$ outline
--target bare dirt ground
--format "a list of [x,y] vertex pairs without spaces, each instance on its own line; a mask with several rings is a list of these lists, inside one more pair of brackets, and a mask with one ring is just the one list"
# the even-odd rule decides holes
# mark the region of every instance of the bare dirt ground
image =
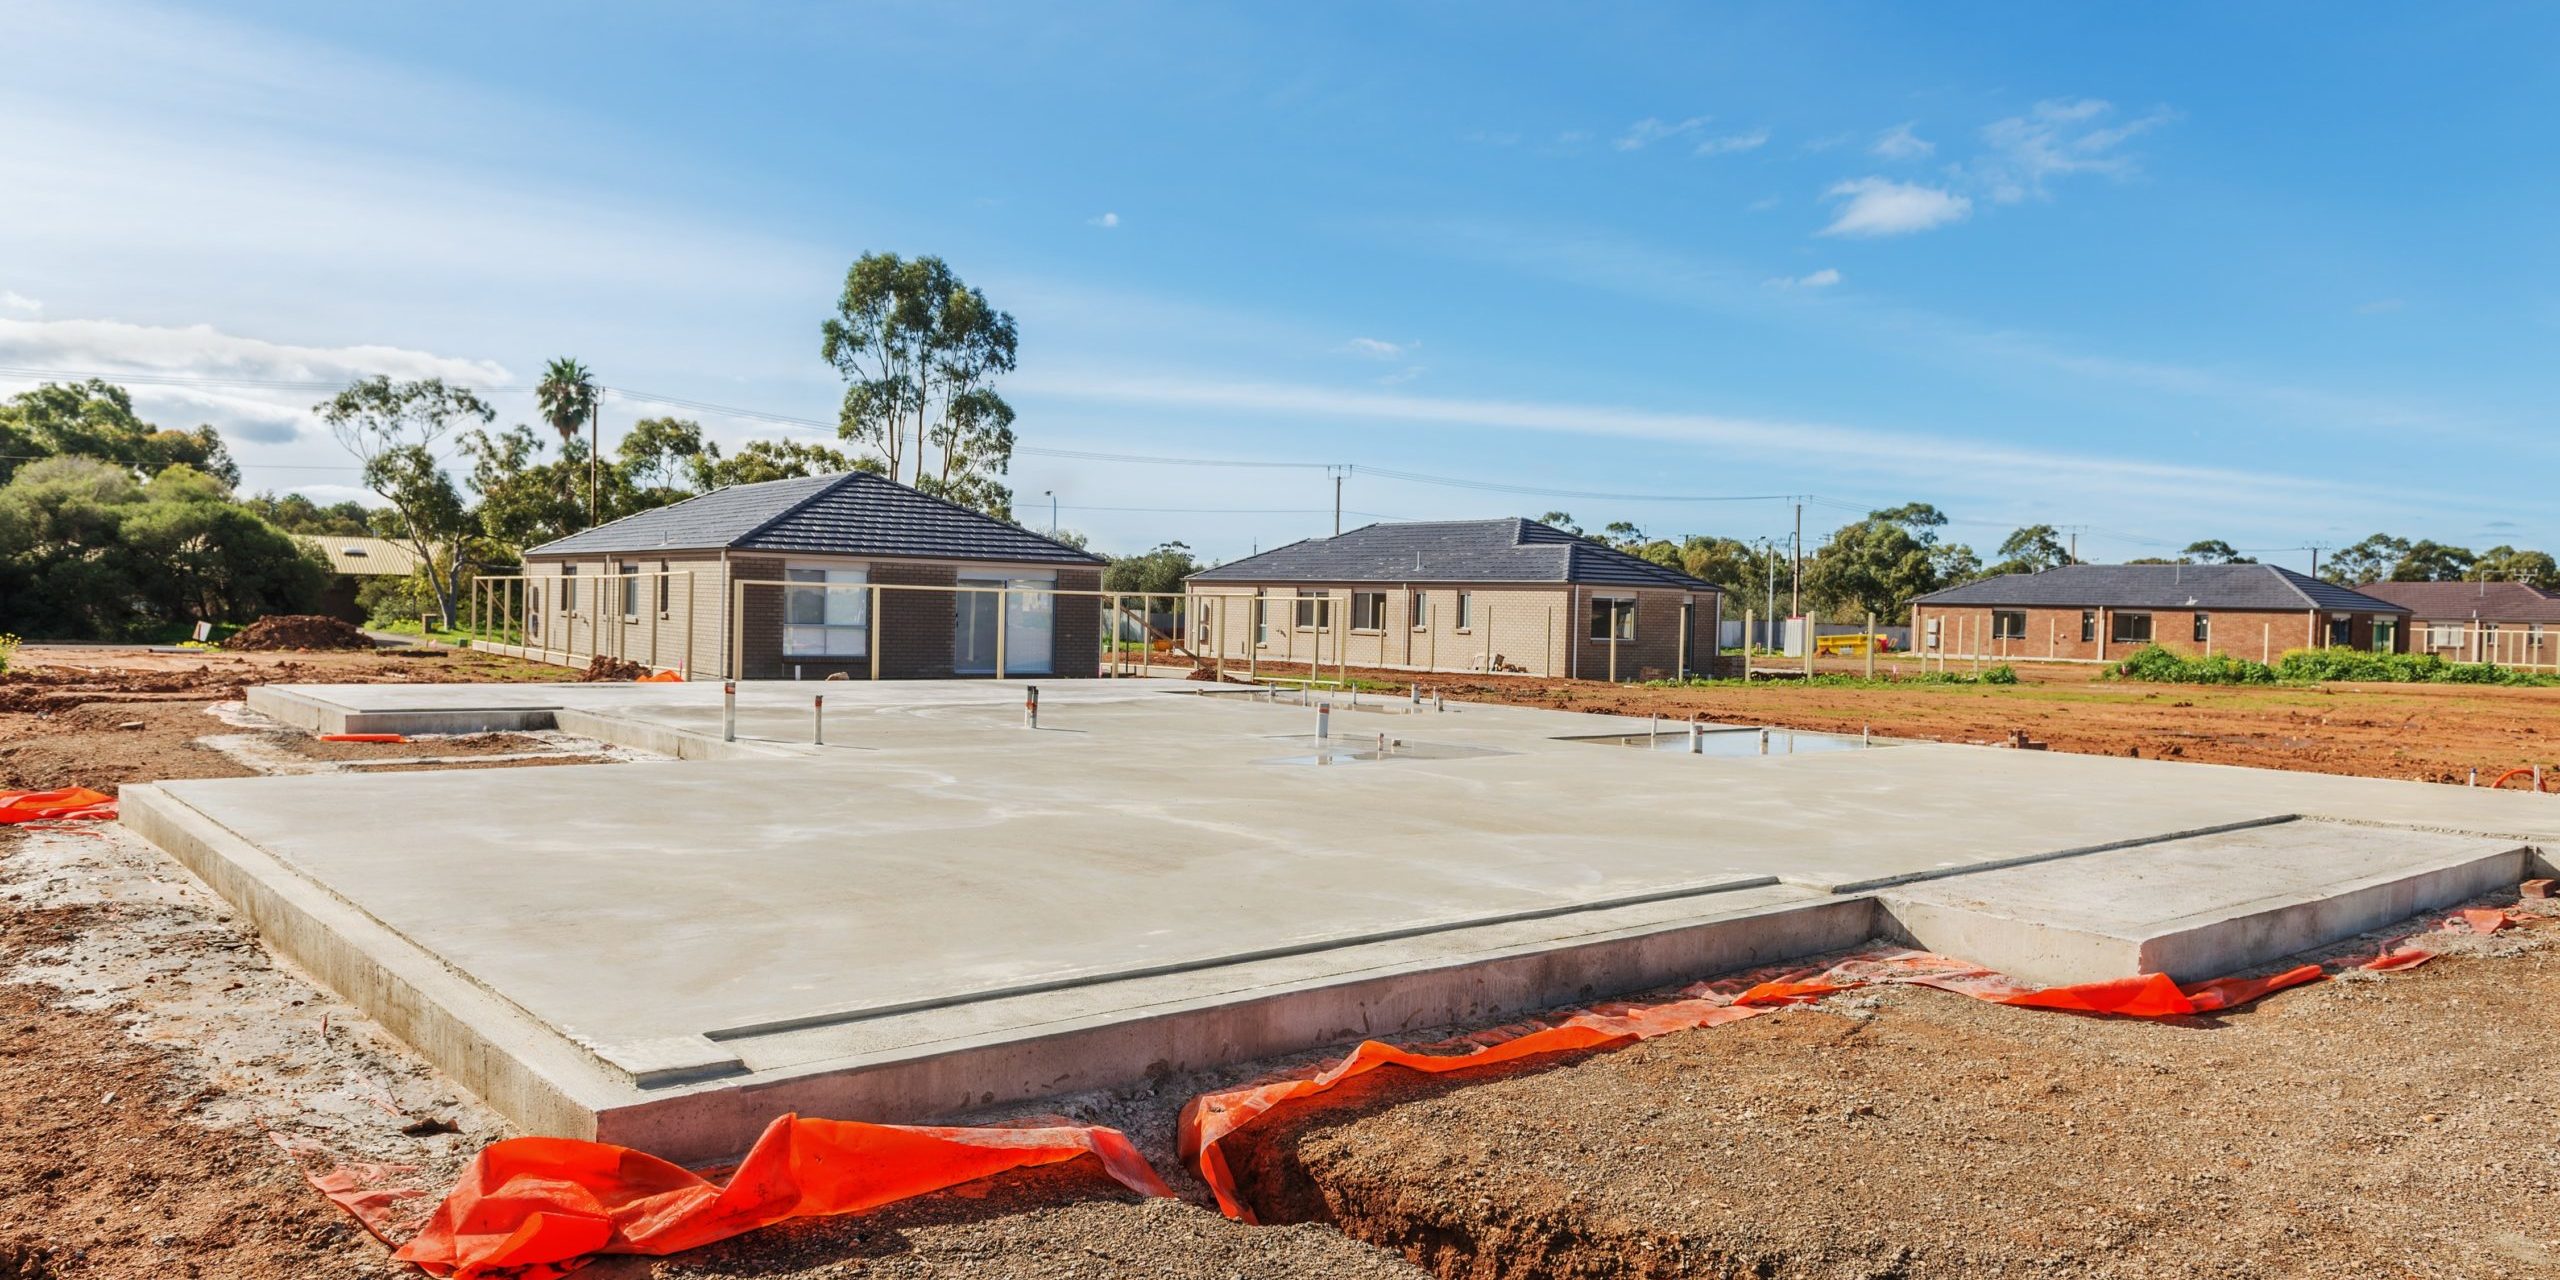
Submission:
[[1833,998],[1827,1005],[1454,1083],[1389,1070],[1244,1132],[1264,1220],[1331,1222],[1452,1278],[1573,1277],[2370,1276],[2522,1277],[2560,1275],[2560,1146],[2550,1112],[2560,1092],[2560,957],[2529,934],[2493,958],[2447,958],[2410,973],[2300,987],[2236,1015],[2179,1025],[2037,1013],[1910,987]]
[[[1500,675],[1423,675],[1352,668],[1351,675],[1401,686],[1416,680],[1452,699],[1512,703],[1582,711],[1716,721],[1947,742],[1997,743],[2019,730],[2053,750],[2451,783],[2467,782],[2476,768],[2483,786],[2510,768],[2544,765],[2547,789],[2560,793],[2560,689],[2449,685],[2375,684],[2280,687],[2177,686],[2101,680],[2096,666],[2020,663],[2016,686],[1902,683],[1864,686],[1809,684],[1793,678],[1668,688]],[[1826,661],[1820,670],[1845,676],[1861,669],[1856,661]],[[1880,668],[1909,676],[1911,664],[1885,663]]]

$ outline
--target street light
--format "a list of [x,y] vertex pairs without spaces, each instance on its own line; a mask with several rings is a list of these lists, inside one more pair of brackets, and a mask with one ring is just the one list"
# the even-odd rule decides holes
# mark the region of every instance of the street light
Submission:
[[1044,495],[1050,499],[1052,506],[1052,520],[1050,528],[1050,537],[1055,538],[1058,532],[1058,507],[1055,493],[1051,490],[1043,490]]

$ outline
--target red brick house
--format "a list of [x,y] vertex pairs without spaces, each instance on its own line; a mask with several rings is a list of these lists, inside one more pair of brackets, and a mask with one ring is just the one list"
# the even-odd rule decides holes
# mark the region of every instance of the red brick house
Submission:
[[2265,662],[2292,648],[2346,647],[2398,653],[2407,649],[2407,608],[2277,566],[2261,564],[2173,565],[2080,565],[2027,574],[2002,575],[1924,595],[1913,601],[1914,650],[1958,657],[2110,661],[2150,644],[2193,655],[2228,653]]
[[2409,650],[2413,652],[2433,652],[2453,661],[2541,667],[2560,663],[2560,595],[2521,582],[2378,582],[2356,588],[2362,594],[2408,609],[2411,617]]

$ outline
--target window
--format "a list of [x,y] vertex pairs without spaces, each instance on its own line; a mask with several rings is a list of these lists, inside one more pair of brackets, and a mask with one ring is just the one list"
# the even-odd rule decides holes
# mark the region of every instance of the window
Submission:
[[2081,630],[2080,639],[2082,643],[2092,643],[2096,640],[2097,624],[2097,610],[2083,610],[2081,616]]
[[1409,591],[1408,606],[1408,614],[1411,627],[1415,630],[1426,630],[1429,625],[1429,593],[1422,590]]
[[[1934,652],[1941,647],[1942,619],[1933,615],[1927,618],[1925,630],[1926,647]],[[1746,637],[1746,649],[1749,645],[1749,641]]]
[[564,564],[561,569],[562,578],[561,591],[561,604],[564,614],[574,614],[578,607],[577,598],[577,566],[573,564]]
[[1250,615],[1254,644],[1258,647],[1267,647],[1269,639],[1268,601],[1262,589],[1258,589],[1251,602]]
[[1632,641],[1635,637],[1636,602],[1633,598],[1595,597],[1590,600],[1590,639],[1597,641],[1617,640],[1621,642]]
[[2428,624],[2427,643],[2429,647],[2453,648],[2462,645],[2464,637],[2464,625],[2458,622],[2446,623],[2436,622]]
[[2350,647],[2352,643],[2352,616],[2344,614],[2331,615],[2328,625],[2328,633],[2327,644],[2332,647]]
[[543,613],[543,592],[539,583],[528,583],[527,588],[528,600],[525,627],[527,634],[538,636],[541,632],[541,620]]
[[670,612],[670,592],[671,576],[668,562],[662,560],[658,567],[659,574],[656,586],[656,609],[663,618]]
[[2193,628],[2192,639],[2199,644],[2209,643],[2210,638],[2210,614],[2202,612],[2198,612],[2193,615]]
[[1457,593],[1454,621],[1454,629],[1462,632],[1470,629],[1473,621],[1473,607],[1472,592],[1462,590]]
[[[2400,622],[2395,618],[2377,618],[2373,625],[2373,647],[2376,652],[2388,653],[2397,652],[2397,633]],[[2533,642],[2538,645],[2538,634]]]
[[634,619],[638,616],[640,597],[639,566],[635,563],[625,562],[619,566],[621,581],[621,610],[626,620]]
[[1993,610],[1991,616],[1991,638],[1995,640],[2024,640],[2026,636],[2026,613],[2018,610]]
[[1386,593],[1382,591],[1364,591],[1351,593],[1351,628],[1356,631],[1383,631]]
[[1325,630],[1331,626],[1331,597],[1323,590],[1302,588],[1297,591],[1294,626],[1302,630]]
[[791,657],[862,657],[868,655],[869,592],[859,588],[868,582],[866,568],[787,567],[784,575],[787,582],[817,585],[784,587],[785,621],[782,652]]
[[2153,639],[2152,615],[2148,613],[2115,612],[2111,620],[2111,642],[2140,644],[2149,642]]

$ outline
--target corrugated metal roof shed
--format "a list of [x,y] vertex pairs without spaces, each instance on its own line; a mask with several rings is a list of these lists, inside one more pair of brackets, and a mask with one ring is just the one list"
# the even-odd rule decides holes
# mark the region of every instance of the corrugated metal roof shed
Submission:
[[1564,583],[1716,591],[1714,585],[1537,521],[1511,518],[1490,520],[1377,523],[1325,538],[1304,540],[1194,574],[1190,581],[1251,583],[1422,582],[1449,583]]
[[328,560],[333,573],[351,576],[406,576],[417,571],[419,559],[414,549],[405,543],[376,537],[312,535],[296,534],[297,540],[320,551]]

